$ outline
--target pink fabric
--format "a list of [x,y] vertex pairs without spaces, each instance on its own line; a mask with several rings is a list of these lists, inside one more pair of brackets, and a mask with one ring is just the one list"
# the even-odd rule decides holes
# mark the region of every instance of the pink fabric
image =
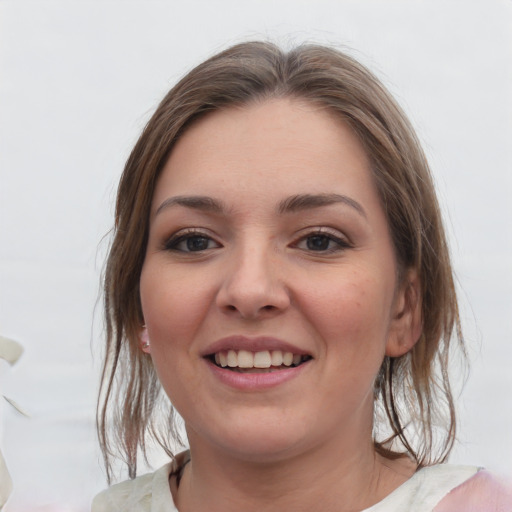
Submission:
[[433,512],[512,512],[512,484],[510,481],[508,484],[486,471],[480,471],[474,476],[450,492],[435,508]]

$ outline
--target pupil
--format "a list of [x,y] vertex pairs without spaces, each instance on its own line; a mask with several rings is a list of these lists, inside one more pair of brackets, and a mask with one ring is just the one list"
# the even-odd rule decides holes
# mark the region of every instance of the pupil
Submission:
[[204,237],[193,237],[187,239],[187,249],[190,251],[197,251],[206,250],[208,247],[208,239]]
[[307,245],[308,249],[313,250],[327,250],[330,242],[329,238],[325,236],[321,235],[319,235],[315,236],[309,237],[307,241]]

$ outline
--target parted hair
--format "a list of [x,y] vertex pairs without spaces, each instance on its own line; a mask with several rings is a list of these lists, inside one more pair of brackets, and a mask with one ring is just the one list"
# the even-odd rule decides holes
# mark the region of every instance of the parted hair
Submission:
[[422,332],[419,340],[407,354],[397,358],[385,357],[375,382],[375,416],[374,441],[376,450],[389,458],[405,452],[421,466],[444,461],[454,444],[456,423],[453,398],[448,373],[450,344],[458,344],[464,353],[456,294],[448,247],[429,166],[411,124],[390,94],[373,74],[353,58],[338,50],[317,45],[301,45],[287,52],[270,42],[247,42],[232,47],[210,58],[193,69],[168,92],[145,127],[127,161],[119,184],[112,240],[103,278],[106,345],[97,412],[97,426],[109,481],[111,477],[113,458],[121,458],[127,465],[130,478],[136,477],[138,455],[145,456],[148,439],[156,440],[171,457],[178,434],[174,411],[163,395],[150,356],[141,351],[138,336],[144,321],[140,302],[139,283],[148,238],[150,207],[157,180],[177,140],[191,124],[211,112],[277,98],[296,98],[322,107],[349,125],[360,140],[368,155],[381,203],[387,218],[399,269],[397,280],[402,279],[406,268],[416,269],[421,283]]

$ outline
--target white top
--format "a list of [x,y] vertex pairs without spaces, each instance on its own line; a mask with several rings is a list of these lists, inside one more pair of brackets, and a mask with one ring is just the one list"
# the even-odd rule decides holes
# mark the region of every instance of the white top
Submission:
[[[423,468],[418,471],[407,481],[381,501],[361,512],[432,512],[435,506],[452,490],[466,481],[477,473],[478,468],[471,466],[463,466],[443,464]],[[156,471],[113,486],[96,496],[92,505],[92,512],[178,512],[173,500],[169,485],[169,477],[171,473],[175,473],[187,457],[187,452],[179,455],[174,463],[169,463]]]

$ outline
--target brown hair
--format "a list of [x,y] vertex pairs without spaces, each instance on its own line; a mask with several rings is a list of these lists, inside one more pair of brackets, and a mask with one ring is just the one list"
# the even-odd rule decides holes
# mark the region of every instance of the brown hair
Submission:
[[375,180],[388,221],[400,269],[415,268],[420,277],[423,329],[420,339],[409,353],[397,358],[385,357],[375,384],[376,421],[375,450],[391,458],[404,449],[421,465],[443,461],[451,450],[455,436],[455,415],[447,368],[450,344],[454,331],[462,347],[458,309],[449,254],[439,209],[429,168],[413,129],[400,108],[374,75],[352,58],[334,49],[306,44],[286,53],[270,42],[250,42],[237,45],[212,57],[192,70],[167,94],[146,126],[127,161],[118,189],[114,234],[104,277],[104,295],[106,330],[106,352],[99,398],[97,425],[109,480],[113,455],[121,455],[128,466],[130,477],[135,477],[138,453],[146,454],[146,436],[153,436],[172,457],[170,443],[177,434],[173,421],[172,405],[164,426],[156,419],[154,413],[162,394],[150,357],[139,349],[138,334],[144,321],[139,296],[139,282],[148,237],[150,204],[158,177],[175,143],[191,123],[212,111],[278,97],[295,97],[322,106],[348,123],[359,137],[370,159]]

